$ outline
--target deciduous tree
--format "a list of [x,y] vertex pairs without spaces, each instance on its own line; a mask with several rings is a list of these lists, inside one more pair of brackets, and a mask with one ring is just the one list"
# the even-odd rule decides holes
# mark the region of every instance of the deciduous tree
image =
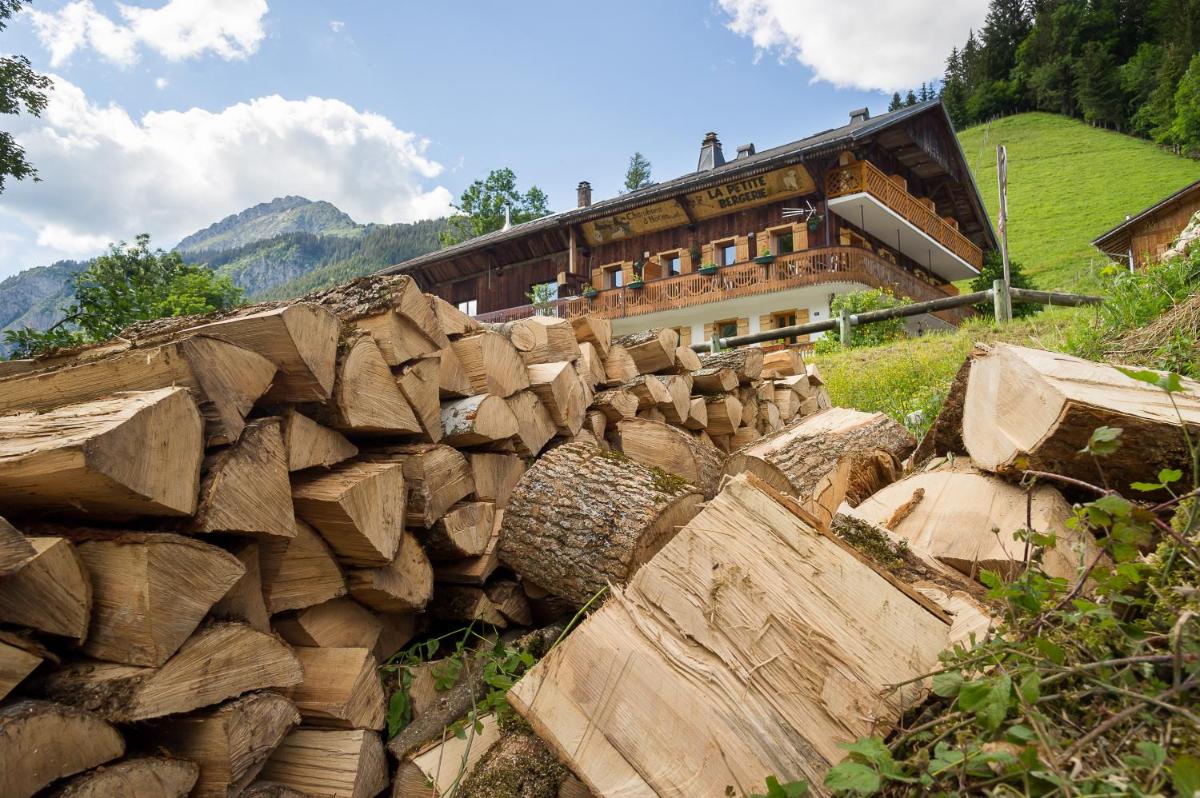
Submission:
[[[0,114],[15,115],[23,111],[34,116],[39,116],[46,106],[47,99],[46,94],[52,87],[51,79],[34,71],[26,57],[19,55],[0,55]],[[24,150],[15,140],[11,133],[0,131],[0,192],[4,191],[6,178],[38,180],[36,170],[26,159]],[[20,10],[25,0],[0,0],[0,32],[6,28],[7,20]]]
[[517,224],[548,215],[548,197],[539,187],[533,186],[523,193],[518,190],[516,174],[508,167],[491,171],[485,179],[475,181],[462,193],[459,203],[453,206],[458,213],[448,219],[448,229],[439,235],[443,246],[449,246],[502,228],[505,220],[505,208],[508,206],[512,223]]

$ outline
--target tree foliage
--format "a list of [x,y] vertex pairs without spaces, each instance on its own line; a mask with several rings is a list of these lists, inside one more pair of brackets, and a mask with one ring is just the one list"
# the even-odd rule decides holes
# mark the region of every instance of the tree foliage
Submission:
[[625,176],[624,187],[625,192],[635,191],[651,184],[651,163],[639,152],[635,152],[630,158]]
[[150,249],[149,234],[140,234],[132,246],[122,242],[111,246],[109,253],[93,260],[88,268],[74,277],[74,303],[63,309],[64,317],[44,332],[27,328],[5,332],[6,342],[13,346],[12,358],[30,357],[56,349],[113,338],[133,322],[171,316],[208,313],[233,307],[241,301],[241,292],[226,276],[219,276],[205,267],[184,263],[179,253]]
[[[985,255],[984,264],[979,275],[971,281],[970,287],[973,292],[991,289],[995,280],[1003,279],[1003,263],[1000,253],[993,250]],[[1020,262],[1010,259],[1010,286],[1023,289],[1035,289],[1033,281],[1025,274]],[[1012,310],[1014,319],[1033,315],[1040,311],[1041,307],[1035,304],[1014,302]],[[991,301],[973,306],[978,314],[990,318],[994,318],[994,307]]]
[[[0,114],[11,115],[21,114],[22,108],[27,113],[37,117],[44,110],[47,100],[46,93],[53,86],[50,78],[34,71],[26,57],[18,55],[0,55]],[[37,180],[37,171],[26,159],[24,150],[16,141],[11,133],[0,131],[0,193],[4,191],[6,178]],[[24,4],[24,0],[0,0],[0,33],[6,28],[7,20],[19,11]]]
[[[831,318],[838,318],[844,310],[853,315],[870,311],[879,310],[911,304],[911,300],[898,297],[887,289],[869,289],[837,295],[830,304]],[[898,318],[851,328],[851,348],[876,346],[899,339],[905,335],[904,319]],[[833,351],[841,346],[840,340],[836,333],[827,334],[817,342],[816,348],[819,353]]]
[[441,233],[440,239],[443,246],[448,246],[501,229],[505,220],[505,207],[509,208],[511,221],[514,225],[549,215],[548,198],[540,188],[533,186],[523,193],[518,190],[516,174],[509,167],[491,171],[485,179],[475,181],[462,193],[459,203],[453,206],[458,213],[448,220],[447,230]]

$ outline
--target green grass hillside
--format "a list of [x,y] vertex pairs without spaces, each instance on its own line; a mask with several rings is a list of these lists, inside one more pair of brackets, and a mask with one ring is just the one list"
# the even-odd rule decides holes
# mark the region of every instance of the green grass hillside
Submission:
[[1089,243],[1097,235],[1176,190],[1200,178],[1200,162],[1176,156],[1147,141],[1095,128],[1070,118],[1044,113],[1025,113],[961,131],[959,138],[994,224],[998,201],[995,155],[997,144],[1006,145],[1009,161],[1009,234],[1012,257],[1020,261],[1039,288],[1068,290],[1091,286],[1095,266],[1107,262]]

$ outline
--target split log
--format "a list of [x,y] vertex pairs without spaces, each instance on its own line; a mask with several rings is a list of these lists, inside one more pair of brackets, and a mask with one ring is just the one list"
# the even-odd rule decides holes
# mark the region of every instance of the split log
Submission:
[[[747,475],[732,479],[715,499],[622,588],[526,674],[508,694],[509,701],[561,758],[600,795],[715,795],[727,784],[759,784],[769,775],[821,785],[829,766],[846,756],[839,743],[874,734],[886,737],[905,711],[925,699],[921,676],[935,669],[948,638],[948,619],[936,606],[835,537],[814,527],[790,498],[776,494]],[[662,733],[664,719],[690,728],[686,743]]]
[[581,605],[608,584],[623,584],[635,570],[655,554],[698,509],[703,496],[677,477],[672,477],[622,456],[575,444],[558,447],[535,463],[514,491],[503,517],[500,539],[500,559],[517,574],[534,581],[556,594]]
[[608,358],[611,341],[611,320],[595,315],[576,316],[570,320],[577,341],[581,343],[590,342],[596,347],[601,358]]
[[758,420],[758,412],[759,408],[758,404],[757,391],[751,386],[740,389],[737,395],[742,406],[741,426],[756,427]]
[[105,398],[115,393],[181,387],[190,388],[205,420],[205,435],[209,446],[230,443],[238,439],[246,416],[257,399],[267,390],[276,371],[275,366],[255,352],[215,339],[197,336],[155,347],[128,349],[107,357],[70,363],[65,366],[0,381],[0,415],[20,411],[44,411],[63,406]]
[[622,385],[622,389],[627,391],[637,398],[639,411],[651,408],[658,409],[661,405],[673,403],[674,398],[666,385],[654,375],[640,375]]
[[773,401],[779,414],[780,420],[784,423],[789,422],[796,416],[800,409],[801,399],[798,394],[789,387],[776,387],[773,392],[774,396]]
[[422,432],[421,426],[375,342],[369,335],[360,334],[339,346],[337,361],[337,379],[329,402],[322,410],[322,420],[339,431],[361,435],[402,435]]
[[491,625],[501,629],[507,626],[507,619],[492,602],[481,588],[472,586],[447,584],[438,584],[430,610],[431,615],[438,620],[451,621],[467,624],[479,622]]
[[396,771],[391,798],[445,798],[454,794],[455,789],[470,773],[491,747],[501,739],[501,733],[494,715],[489,714],[479,719],[479,728],[468,728],[466,739],[448,735],[445,740],[433,742],[403,759]]
[[35,551],[33,559],[18,572],[0,581],[0,621],[74,639],[82,643],[87,637],[92,605],[92,588],[87,570],[74,547],[68,540],[58,537],[28,537],[27,541]]
[[494,515],[493,528],[484,553],[478,556],[440,563],[435,566],[435,578],[439,582],[480,586],[486,583],[499,564],[499,544],[505,510],[497,510]]
[[571,362],[560,362],[529,365],[527,371],[530,389],[547,409],[554,423],[562,434],[573,435],[581,428],[586,411],[585,390]]
[[433,589],[433,573],[431,564],[420,543],[411,532],[401,529],[401,541],[393,561],[383,567],[368,569],[357,569],[347,572],[347,580],[350,593],[356,601],[380,612],[396,613],[423,610],[431,597]]
[[300,714],[289,700],[276,692],[264,691],[250,694],[223,704],[215,708],[152,724],[150,730],[154,744],[161,747],[175,757],[192,761],[199,765],[199,775],[192,798],[221,798],[242,794],[240,790],[254,780],[271,752],[300,720]]
[[91,622],[83,652],[96,659],[136,666],[159,666],[166,662],[194,631],[209,610],[246,572],[238,559],[224,549],[175,534],[71,530],[76,552],[87,570],[92,589]]
[[259,553],[263,596],[268,612],[272,614],[288,610],[309,607],[346,594],[345,580],[329,546],[310,526],[298,520],[295,537],[289,540],[272,540],[261,543]]
[[312,798],[309,793],[303,793],[286,785],[272,782],[259,781],[253,783],[240,794],[237,798]]
[[467,398],[442,404],[442,420],[445,433],[444,443],[460,447],[481,445],[501,441],[516,435],[520,429],[517,420],[503,398],[497,395],[479,394]]
[[679,339],[678,333],[672,328],[657,328],[619,337],[612,342],[622,347],[632,359],[639,374],[652,373],[670,368],[674,365]]
[[56,662],[57,658],[31,639],[17,634],[0,630],[0,702],[46,659]]
[[184,798],[190,795],[197,780],[199,768],[194,762],[162,757],[139,757],[110,764],[78,776],[50,794],[49,798],[139,798]]
[[603,359],[595,345],[590,342],[585,342],[580,345],[580,353],[579,358],[576,362],[577,371],[584,380],[589,389],[594,392],[595,388],[607,380]]
[[617,388],[600,392],[595,395],[592,406],[604,413],[608,420],[615,423],[625,419],[635,417],[639,406],[639,399],[635,394],[625,388]]
[[[1133,481],[1144,480],[1164,469],[1181,469],[1185,484],[1190,480],[1191,463],[1184,428],[1193,436],[1200,434],[1200,382],[1182,380],[1183,391],[1169,395],[1159,387],[1130,378],[1116,368],[1061,354],[997,343],[979,354],[972,360],[963,409],[962,425],[964,446],[976,465],[987,471],[1017,475],[1024,469],[1044,470],[1125,491]],[[1121,428],[1125,442],[1136,441],[1143,445],[1124,445],[1098,463],[1083,452],[1094,430],[1102,426]]]
[[249,422],[236,443],[206,457],[202,467],[202,478],[196,515],[186,526],[187,531],[198,533],[232,533],[259,536],[290,537],[294,535],[294,515],[289,478],[288,462],[279,418],[268,418]]
[[715,367],[713,368],[703,368],[692,373],[694,392],[706,394],[723,394],[733,392],[739,384],[738,375],[733,369],[726,367]]
[[457,337],[474,333],[482,329],[480,323],[450,303],[433,294],[426,294],[432,310],[444,335]]
[[400,368],[396,374],[396,380],[406,400],[411,407],[420,424],[424,438],[432,442],[438,442],[442,436],[440,394],[440,360],[436,355],[414,361]]
[[723,368],[729,368],[734,371],[741,384],[750,384],[761,378],[763,367],[763,352],[760,347],[750,346],[741,348],[706,354],[701,357],[701,363],[704,369]]
[[42,701],[22,701],[0,709],[0,793],[8,798],[29,798],[51,783],[118,758],[124,753],[124,743],[119,733],[110,725],[95,715],[66,706]]
[[529,601],[520,583],[510,580],[501,579],[491,582],[485,586],[484,591],[490,602],[508,622],[523,626],[529,626],[533,623],[532,613]]
[[661,423],[667,423],[667,417],[659,410],[657,406],[653,406],[639,411],[637,415],[639,419]]
[[707,404],[704,397],[691,397],[689,400],[688,414],[682,425],[689,430],[698,431],[703,431],[708,425],[708,419]]
[[389,365],[399,365],[409,360],[432,352],[448,343],[432,307],[413,279],[406,275],[369,275],[330,289],[309,294],[302,300],[329,308],[344,322],[352,322],[358,329],[369,333],[378,343]]
[[579,357],[580,353],[574,330],[570,322],[565,319],[549,316],[533,316],[498,325],[484,325],[486,329],[492,329],[505,335],[515,347],[526,365],[567,361],[573,361]]
[[35,550],[22,534],[5,519],[0,515],[0,578],[16,573],[35,557]]
[[406,491],[401,464],[354,461],[340,465],[327,472],[297,475],[293,488],[293,499],[297,515],[315,527],[338,555],[349,563],[362,566],[384,565],[390,562],[397,549],[405,516]]
[[448,346],[436,352],[439,362],[439,394],[442,399],[453,398],[460,398],[472,395],[475,391],[457,354],[452,346]]
[[882,413],[869,414],[841,408],[834,408],[807,417],[731,455],[725,466],[725,474],[752,473],[777,490],[800,499],[802,506],[823,524],[828,525],[843,500],[854,506],[898,478],[902,472],[901,463],[915,448],[915,439],[908,431]]
[[484,552],[492,531],[494,519],[494,505],[489,502],[477,501],[460,503],[452,507],[437,521],[424,538],[423,542],[430,558],[443,560],[479,556]]
[[664,375],[652,377],[663,385],[669,398],[667,401],[660,402],[657,406],[671,424],[683,424],[688,417],[690,404],[690,386],[686,378],[679,375]]
[[497,508],[503,508],[507,503],[509,495],[526,470],[525,462],[517,455],[498,453],[477,453],[473,452],[467,455],[473,477],[475,498],[481,501],[491,502]]
[[354,457],[358,452],[358,448],[338,432],[317,423],[292,408],[288,408],[282,416],[282,430],[289,471],[296,471],[319,466],[328,467]]
[[742,414],[742,403],[733,395],[705,396],[707,420],[708,424],[706,429],[711,436],[732,435],[741,424]]
[[381,681],[377,672],[377,663],[369,648],[309,648],[301,647],[294,650],[303,670],[304,679],[286,692],[306,724],[319,727],[382,730],[384,726],[386,702]]
[[741,427],[729,436],[729,446],[731,451],[736,451],[747,446],[751,445],[759,440],[764,436],[753,427]]
[[387,761],[381,740],[376,732],[367,730],[326,730],[301,728],[291,732],[271,755],[262,771],[262,779],[285,785],[306,795],[333,796],[337,798],[371,798],[387,787],[389,778]]
[[39,680],[40,690],[50,699],[91,711],[112,722],[124,723],[186,712],[213,704],[254,690],[289,687],[299,683],[302,677],[300,665],[290,647],[276,637],[256,631],[242,624],[216,623],[197,632],[161,668],[139,667],[83,660],[71,664]]
[[264,399],[270,402],[294,402],[323,401],[329,397],[334,384],[337,344],[340,327],[338,320],[329,310],[307,303],[292,304],[261,310],[245,309],[225,318],[189,328],[187,319],[165,321],[144,325],[149,334],[142,336],[136,327],[132,334],[137,339],[148,343],[157,339],[182,333],[219,339],[259,354],[275,365],[278,371]]
[[700,443],[682,429],[662,423],[635,419],[619,422],[614,444],[627,457],[637,462],[679,477],[697,488],[707,500],[716,495],[723,472],[724,458],[713,448]]
[[477,334],[464,337],[452,342],[451,345],[472,387],[472,392],[478,394],[489,394],[505,398],[528,387],[525,365],[513,344],[502,334],[487,329]]
[[913,455],[913,463],[922,464],[934,456],[950,454],[967,456],[966,450],[962,439],[962,417],[968,379],[970,374],[972,357],[984,351],[977,347],[962,363],[950,385],[938,413],[925,433]]
[[373,650],[376,660],[382,663],[387,662],[409,642],[420,629],[418,615],[414,613],[381,613],[376,616],[382,623],[383,628]]
[[214,604],[209,613],[211,617],[222,620],[242,621],[258,631],[265,632],[270,631],[270,620],[264,597],[259,544],[255,540],[231,544],[229,551],[242,565],[244,572],[227,592]]
[[1024,489],[976,470],[967,458],[957,458],[951,463],[944,463],[888,485],[861,502],[855,509],[856,515],[884,527],[907,539],[914,550],[925,552],[973,579],[983,570],[994,571],[1007,580],[1016,577],[1025,567],[1025,543],[1014,539],[1013,533],[1026,528],[1031,519],[1034,532],[1056,535],[1056,545],[1043,553],[1042,568],[1048,576],[1071,580],[1100,553],[1088,532],[1067,523],[1074,515],[1072,507],[1054,487],[1044,484],[1034,487],[1029,497]]
[[584,425],[584,431],[590,432],[597,440],[602,445],[606,444],[605,440],[608,428],[608,419],[603,413],[597,410],[589,410],[585,418]]
[[779,407],[772,401],[759,401],[758,404],[759,411],[758,416],[758,432],[765,434],[778,430],[783,426],[782,418]]
[[764,354],[762,367],[764,371],[772,372],[779,377],[785,377],[806,374],[804,361],[798,349],[789,347]]
[[625,348],[614,343],[610,348],[605,360],[606,385],[611,386],[621,385],[638,376],[639,372],[636,363]]
[[536,457],[556,433],[556,425],[547,408],[534,392],[529,390],[519,392],[505,400],[517,421],[518,431],[513,440],[518,452],[527,457]]
[[375,648],[383,629],[383,623],[377,615],[349,598],[336,598],[299,611],[274,618],[272,624],[273,630],[294,646],[337,648]]
[[405,524],[409,526],[429,528],[454,504],[472,493],[474,486],[471,469],[464,454],[447,445],[425,443],[372,448],[363,454],[363,458],[375,462],[400,464],[407,490]]
[[157,516],[188,516],[195,511],[203,446],[202,419],[187,388],[166,388],[153,391],[118,394],[108,398],[54,409],[46,412],[0,416],[0,508],[24,508],[44,512],[51,509],[105,516],[150,515]]

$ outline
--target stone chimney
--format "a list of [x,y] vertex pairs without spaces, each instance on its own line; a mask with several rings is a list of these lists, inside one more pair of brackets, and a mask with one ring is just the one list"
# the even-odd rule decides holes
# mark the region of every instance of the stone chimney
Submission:
[[866,107],[850,111],[850,127],[856,127],[861,125],[870,119],[869,109]]
[[723,165],[725,162],[720,143],[715,132],[709,132],[703,140],[697,168],[698,172],[710,170]]
[[755,144],[751,143],[740,145],[737,149],[737,154],[735,160],[740,159],[747,158],[756,154]]
[[586,207],[592,205],[592,190],[589,181],[581,181],[577,187],[577,207]]

